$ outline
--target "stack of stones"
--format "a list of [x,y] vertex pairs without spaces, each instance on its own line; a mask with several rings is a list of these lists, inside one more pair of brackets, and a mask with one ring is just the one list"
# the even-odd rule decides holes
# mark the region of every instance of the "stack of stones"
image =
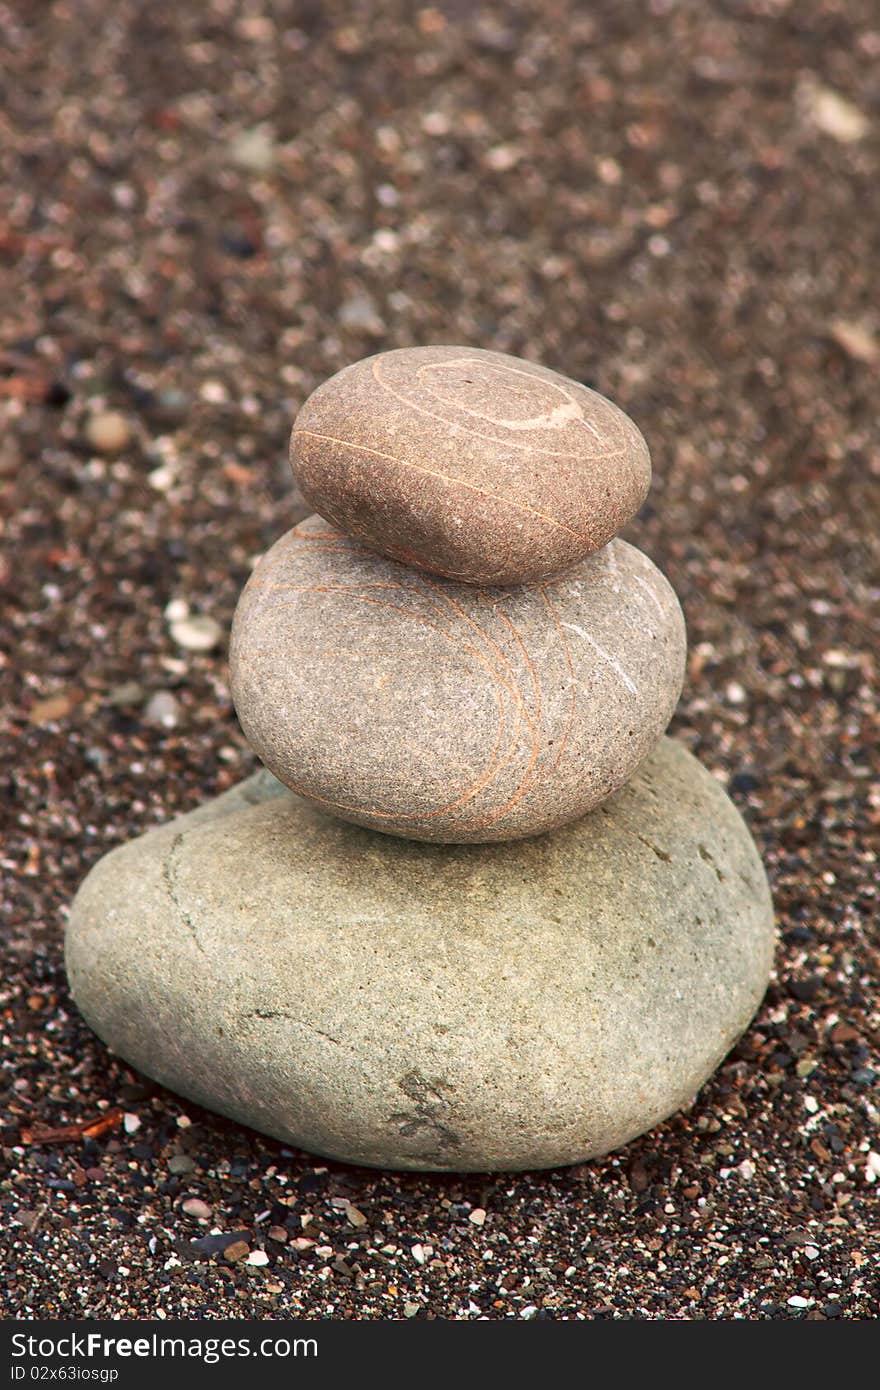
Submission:
[[203,1104],[311,1151],[376,1166],[454,1170],[527,1168],[577,1162],[625,1142],[688,1102],[749,1022],[765,989],[772,959],[773,915],[764,870],[747,830],[719,785],[682,747],[662,737],[681,692],[686,652],[683,616],[671,585],[641,551],[615,537],[644,500],[651,479],[648,449],[632,421],[605,398],[545,368],[496,353],[442,346],[392,351],[352,365],[321,386],[300,410],[290,450],[298,486],[317,513],[285,535],[258,563],[235,613],[230,659],[233,696],[242,727],[267,769],[230,793],[106,856],[79,891],[68,932],[68,970],[83,1013],[111,1047],[153,1077]]

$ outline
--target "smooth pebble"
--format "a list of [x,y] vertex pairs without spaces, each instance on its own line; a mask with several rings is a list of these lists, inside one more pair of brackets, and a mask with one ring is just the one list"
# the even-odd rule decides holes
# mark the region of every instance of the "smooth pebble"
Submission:
[[328,379],[306,400],[293,426],[290,451],[294,475],[305,498],[320,515],[380,553],[440,575],[475,584],[516,584],[551,576],[605,545],[634,514],[647,494],[651,476],[648,448],[634,423],[618,407],[594,391],[535,363],[495,352],[454,346],[396,349],[357,362]]
[[536,834],[581,816],[622,785],[655,745],[673,713],[683,682],[686,634],[679,604],[667,580],[643,553],[618,539],[553,582],[485,590],[430,577],[371,553],[314,517],[287,534],[263,557],[244,590],[234,619],[229,674],[238,718],[253,749],[278,778],[325,810],[391,834],[447,842],[500,840]]

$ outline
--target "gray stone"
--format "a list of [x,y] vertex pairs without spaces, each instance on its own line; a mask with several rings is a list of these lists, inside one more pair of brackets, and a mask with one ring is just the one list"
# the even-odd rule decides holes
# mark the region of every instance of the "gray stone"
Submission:
[[314,516],[283,537],[261,560],[244,590],[236,612],[230,652],[230,677],[237,713],[249,742],[277,778],[321,807],[362,825],[415,839],[452,843],[502,840],[533,835],[577,819],[623,785],[663,734],[680,695],[685,659],[685,627],[676,595],[662,574],[641,551],[617,539],[561,576],[541,584],[484,590],[428,576],[374,554]]
[[581,384],[537,364],[505,354],[459,346],[395,349],[352,364],[321,385],[305,402],[293,426],[290,453],[294,474],[305,497],[320,515],[381,553],[461,582],[504,585],[527,582],[555,574],[607,543],[636,512],[647,494],[652,473],[647,445],[633,422],[611,402]]
[[765,990],[773,953],[773,912],[764,872],[749,833],[722,788],[681,746],[664,739],[626,788],[580,823],[518,844],[438,846],[385,837],[322,814],[261,775],[216,802],[111,852],[90,872],[73,906],[67,937],[67,965],[74,997],[94,1030],[136,1068],[192,1100],[311,1152],[378,1167],[445,1170],[522,1169],[573,1163],[618,1147],[688,1102],[748,1024]]

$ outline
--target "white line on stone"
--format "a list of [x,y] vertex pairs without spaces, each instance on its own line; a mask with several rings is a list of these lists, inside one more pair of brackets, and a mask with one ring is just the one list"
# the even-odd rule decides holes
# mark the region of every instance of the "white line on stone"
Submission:
[[637,687],[628,674],[616,659],[609,653],[579,625],[564,621],[563,626],[579,635],[590,645],[600,658],[606,662],[617,674],[628,691],[634,696],[638,696],[639,692]]
[[651,600],[662,618],[664,615],[664,610],[657,596],[651,587],[644,578],[635,574],[632,576],[635,581]]

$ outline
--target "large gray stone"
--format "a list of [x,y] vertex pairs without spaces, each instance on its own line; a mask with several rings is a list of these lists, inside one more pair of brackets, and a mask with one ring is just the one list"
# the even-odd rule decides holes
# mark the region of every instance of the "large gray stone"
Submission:
[[505,840],[540,833],[580,817],[621,786],[655,745],[670,720],[682,687],[686,642],[680,605],[666,578],[640,550],[617,539],[556,579],[541,584],[484,590],[430,577],[370,553],[314,516],[282,537],[261,560],[240,598],[233,627],[229,669],[236,710],[248,740],[271,771],[297,793],[356,823],[410,838],[451,843]]
[[513,844],[443,847],[389,838],[323,815],[261,774],[211,805],[113,851],[92,869],[73,904],[67,940],[67,964],[74,996],[88,1021],[113,1050],[161,1083],[208,1107],[313,1152],[380,1167],[449,1170],[520,1169],[573,1163],[621,1145],[688,1102],[750,1021],[766,987],[773,949],[773,913],[765,875],[752,839],[721,787],[682,747],[665,739],[627,788],[581,822],[549,835]]

